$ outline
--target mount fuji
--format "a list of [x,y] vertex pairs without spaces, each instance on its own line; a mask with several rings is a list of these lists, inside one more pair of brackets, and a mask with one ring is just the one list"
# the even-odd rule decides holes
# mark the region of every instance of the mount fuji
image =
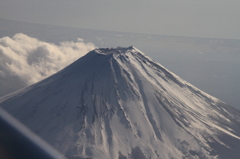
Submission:
[[183,159],[233,159],[240,158],[240,111],[211,96],[195,87],[182,79],[159,64],[152,60],[139,50],[131,46],[127,48],[100,48],[92,51],[57,73],[37,83],[0,98],[0,106],[2,107],[58,150],[71,159]]

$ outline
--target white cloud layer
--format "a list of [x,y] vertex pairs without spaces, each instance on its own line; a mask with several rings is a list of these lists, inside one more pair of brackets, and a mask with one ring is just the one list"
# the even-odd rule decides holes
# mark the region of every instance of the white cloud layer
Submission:
[[79,58],[95,48],[94,44],[90,43],[85,43],[80,37],[77,42],[69,41],[62,42],[58,45],[41,41],[35,38],[26,35],[21,33],[17,33],[12,37],[6,37],[0,38],[0,77],[6,79],[6,80],[12,76],[18,76],[22,81],[28,85],[32,84],[41,80],[49,76],[68,65]]

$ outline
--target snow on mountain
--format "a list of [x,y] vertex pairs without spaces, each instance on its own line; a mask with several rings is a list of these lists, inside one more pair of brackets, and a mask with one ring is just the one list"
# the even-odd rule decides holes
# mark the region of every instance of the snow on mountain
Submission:
[[232,159],[240,158],[240,111],[205,93],[180,78],[159,64],[152,60],[139,50],[133,47],[123,48],[119,47],[117,48],[95,49],[69,66],[48,78],[42,81],[6,96],[0,98],[0,106],[1,106],[61,152],[70,158],[79,159],[87,158],[106,159],[145,159],[149,158],[154,159],[180,159],[184,158],[189,159],[219,159],[223,158]]

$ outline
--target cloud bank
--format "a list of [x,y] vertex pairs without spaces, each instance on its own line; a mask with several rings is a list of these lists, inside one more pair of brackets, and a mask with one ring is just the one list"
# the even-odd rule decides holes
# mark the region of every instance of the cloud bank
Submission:
[[35,38],[26,35],[21,33],[17,33],[12,37],[6,37],[0,38],[0,78],[7,80],[14,76],[19,78],[27,85],[29,85],[39,81],[49,76],[63,68],[95,48],[94,44],[90,43],[84,43],[83,39],[79,39],[75,42],[69,41],[62,42],[58,45],[41,41]]

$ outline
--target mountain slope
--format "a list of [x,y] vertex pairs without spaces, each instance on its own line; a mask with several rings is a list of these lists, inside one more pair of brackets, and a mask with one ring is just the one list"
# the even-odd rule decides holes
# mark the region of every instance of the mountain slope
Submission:
[[140,51],[133,47],[126,48],[104,49],[97,49],[92,51],[69,66],[52,76],[38,83],[7,96],[0,99],[0,105],[18,119],[51,144],[57,149],[64,153],[70,158],[117,158],[121,159],[128,158],[159,158],[163,159],[168,158],[176,159],[189,158],[235,158],[240,157],[238,150],[240,147],[240,112],[217,99],[205,93],[183,80],[149,58]]

